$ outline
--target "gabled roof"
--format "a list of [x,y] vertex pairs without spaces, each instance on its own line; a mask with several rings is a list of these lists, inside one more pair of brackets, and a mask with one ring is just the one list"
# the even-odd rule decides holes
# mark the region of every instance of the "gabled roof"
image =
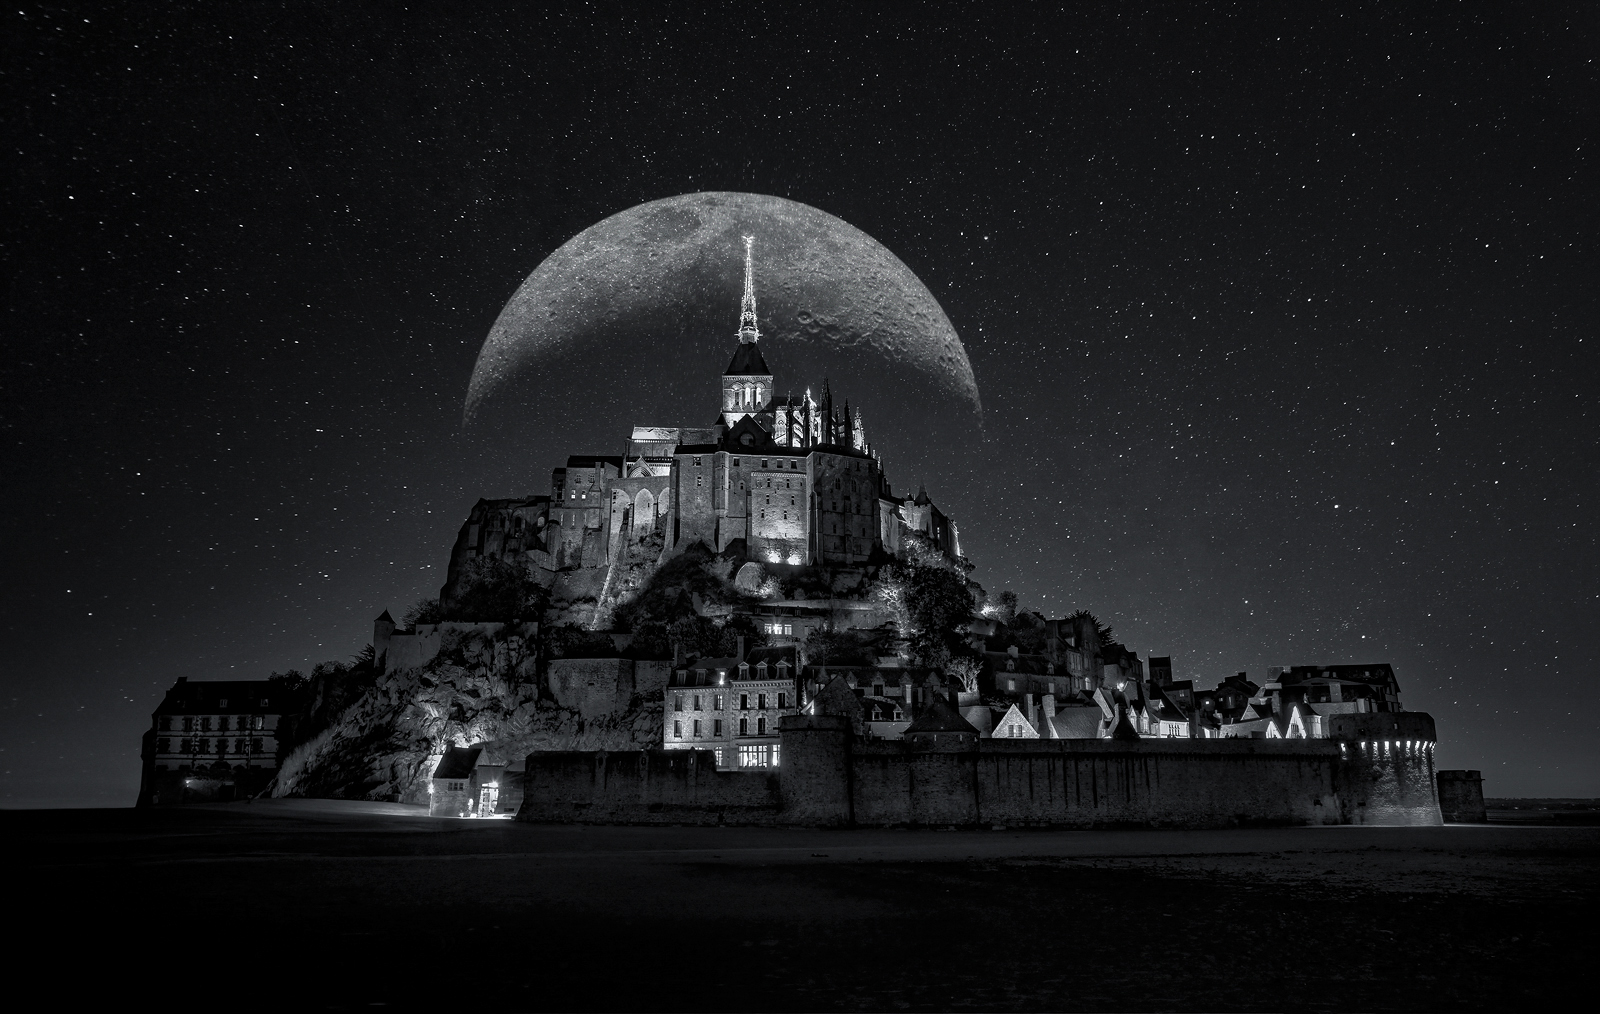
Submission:
[[442,757],[432,776],[436,779],[464,779],[470,777],[476,766],[481,751],[481,747],[448,747]]
[[250,681],[242,680],[193,682],[181,677],[167,692],[153,714],[174,714],[212,712],[216,711],[278,713],[288,711],[292,703],[289,689],[275,687],[267,680]]
[[961,715],[940,693],[928,694],[927,702],[903,733],[907,737],[919,733],[968,733],[977,736],[979,731]]
[[374,622],[387,622],[392,624],[395,622],[392,617],[389,611],[386,608],[379,617]]
[[1058,707],[1054,716],[1049,720],[1055,731],[1056,737],[1062,739],[1094,739],[1099,738],[1103,715],[1098,706],[1071,706],[1064,708]]
[[727,369],[723,372],[725,376],[771,376],[771,372],[764,360],[757,342],[739,343]]
[[752,668],[765,661],[770,669],[774,669],[782,662],[787,662],[792,672],[798,665],[797,652],[797,645],[784,645],[756,647],[748,651],[745,660]]

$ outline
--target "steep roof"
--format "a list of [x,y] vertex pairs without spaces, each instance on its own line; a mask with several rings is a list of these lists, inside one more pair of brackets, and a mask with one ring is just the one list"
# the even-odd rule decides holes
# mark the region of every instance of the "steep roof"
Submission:
[[1072,706],[1063,708],[1058,707],[1051,722],[1059,739],[1095,739],[1099,738],[1103,715],[1098,706]]
[[911,723],[904,731],[904,736],[909,736],[918,733],[948,733],[963,732],[978,735],[978,730],[969,722],[940,694],[928,694],[927,702]]
[[290,691],[274,687],[268,680],[246,681],[240,680],[191,682],[184,678],[180,678],[167,692],[153,714],[174,714],[208,712],[248,712],[281,713],[290,709]]
[[448,747],[431,777],[438,779],[464,779],[470,777],[476,765],[481,751],[481,747]]
[[771,376],[771,372],[766,363],[756,342],[739,344],[728,367],[724,372],[724,376]]

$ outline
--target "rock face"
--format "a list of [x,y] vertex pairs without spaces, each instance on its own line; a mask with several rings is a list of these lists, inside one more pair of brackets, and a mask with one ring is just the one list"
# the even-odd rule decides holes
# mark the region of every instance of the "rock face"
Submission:
[[385,672],[331,727],[292,751],[283,763],[272,792],[273,796],[369,799],[425,804],[431,773],[446,746],[488,743],[506,757],[519,758],[534,750],[633,750],[659,745],[663,702],[636,695],[607,713],[590,709],[590,717],[558,703],[542,684],[532,646],[517,636],[501,636],[493,632],[450,632],[436,657],[424,666]]

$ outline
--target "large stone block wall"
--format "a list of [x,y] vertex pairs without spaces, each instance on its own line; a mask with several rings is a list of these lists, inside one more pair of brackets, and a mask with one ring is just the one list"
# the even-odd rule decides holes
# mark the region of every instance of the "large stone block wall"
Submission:
[[[532,754],[522,814],[541,820],[653,821],[643,801],[668,799],[724,822],[743,821],[813,826],[969,826],[989,824],[1078,827],[1142,824],[1212,828],[1242,824],[1439,824],[1440,813],[1431,770],[1432,720],[1425,714],[1347,716],[1341,732],[1349,738],[1322,740],[988,740],[929,747],[906,741],[874,741],[854,737],[846,720],[831,716],[788,715],[782,727],[782,766],[774,775],[722,774],[772,778],[771,797],[754,809],[752,782],[716,778],[698,769],[652,768],[667,752],[647,751],[630,767],[607,768],[604,754]],[[708,770],[715,767],[709,751],[670,751],[672,759],[694,754]],[[646,784],[653,777],[671,788],[667,796]],[[573,799],[594,800],[580,808]]]
[[619,752],[554,752],[529,754],[526,765],[523,802],[517,816],[524,821],[565,823],[778,824],[779,804],[777,776],[767,773],[717,770],[714,753],[695,750]]
[[1440,770],[1436,774],[1440,810],[1444,821],[1452,823],[1485,823],[1488,819],[1482,788],[1481,772],[1476,770]]

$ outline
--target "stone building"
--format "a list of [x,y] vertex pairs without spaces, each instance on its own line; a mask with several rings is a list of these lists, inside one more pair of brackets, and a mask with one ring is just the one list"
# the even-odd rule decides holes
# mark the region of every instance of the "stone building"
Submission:
[[735,351],[720,379],[720,396],[713,422],[703,426],[635,425],[618,455],[573,456],[552,473],[549,495],[477,501],[463,524],[453,550],[441,601],[450,602],[468,561],[487,556],[524,560],[553,579],[556,572],[607,567],[624,553],[656,563],[698,541],[718,553],[734,550],[770,567],[859,564],[899,554],[914,532],[954,559],[961,554],[956,522],[937,508],[924,487],[911,499],[896,497],[868,441],[860,410],[837,402],[826,380],[820,394],[781,392],[759,346],[751,253],[747,246],[745,285]]
[[778,730],[781,717],[798,712],[801,705],[797,648],[790,645],[746,649],[744,637],[739,637],[736,657],[699,658],[674,670],[664,691],[663,744],[667,750],[712,750],[719,768],[769,768],[780,764]]
[[291,709],[291,702],[276,694],[269,681],[191,681],[181,676],[156,708],[142,744],[143,772],[137,806],[243,798],[263,792],[278,767],[277,729],[282,715]]

